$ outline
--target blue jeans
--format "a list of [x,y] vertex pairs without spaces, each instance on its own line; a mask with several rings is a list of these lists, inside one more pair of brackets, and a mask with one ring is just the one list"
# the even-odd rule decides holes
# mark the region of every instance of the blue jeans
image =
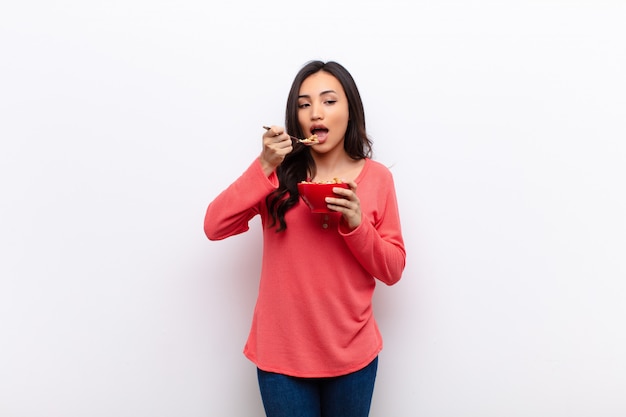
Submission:
[[371,363],[361,370],[342,376],[326,378],[301,378],[263,371],[257,368],[258,379],[262,399],[267,417],[367,417],[369,413],[377,370],[378,358],[375,358]]

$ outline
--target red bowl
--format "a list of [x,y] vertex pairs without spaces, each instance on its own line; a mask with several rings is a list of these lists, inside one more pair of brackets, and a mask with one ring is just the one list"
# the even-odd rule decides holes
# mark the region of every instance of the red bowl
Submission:
[[329,210],[325,201],[325,197],[338,197],[338,194],[333,193],[332,189],[336,187],[349,189],[349,185],[346,183],[298,183],[298,190],[301,198],[309,207],[313,213],[328,213],[333,211]]

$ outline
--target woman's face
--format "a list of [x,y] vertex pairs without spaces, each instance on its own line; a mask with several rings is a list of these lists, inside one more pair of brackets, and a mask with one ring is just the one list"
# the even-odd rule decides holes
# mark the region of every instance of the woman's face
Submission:
[[332,75],[322,70],[305,79],[301,85],[299,92],[298,105],[298,120],[301,128],[306,136],[316,134],[320,143],[312,147],[317,152],[327,152],[341,145],[342,149],[349,118],[349,110],[348,101],[343,88],[338,80]]

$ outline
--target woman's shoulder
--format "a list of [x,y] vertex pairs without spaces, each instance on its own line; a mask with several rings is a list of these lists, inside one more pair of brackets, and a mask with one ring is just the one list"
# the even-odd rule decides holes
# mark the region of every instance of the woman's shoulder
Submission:
[[388,178],[391,179],[392,175],[390,168],[378,161],[374,160],[370,158],[365,159],[365,163],[363,171],[363,175],[370,175],[378,177]]
[[366,158],[366,165],[370,165],[373,169],[376,169],[384,171],[389,171],[389,168],[385,165],[383,163],[371,158]]

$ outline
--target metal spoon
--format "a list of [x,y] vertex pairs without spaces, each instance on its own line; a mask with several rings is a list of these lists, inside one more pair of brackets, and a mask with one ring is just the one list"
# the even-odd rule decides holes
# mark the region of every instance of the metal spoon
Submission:
[[[302,139],[289,135],[289,137],[293,140],[306,145],[314,145],[320,143],[317,139],[317,135],[313,135],[310,137],[306,139]],[[267,126],[262,127],[266,130],[270,130],[271,128]]]

